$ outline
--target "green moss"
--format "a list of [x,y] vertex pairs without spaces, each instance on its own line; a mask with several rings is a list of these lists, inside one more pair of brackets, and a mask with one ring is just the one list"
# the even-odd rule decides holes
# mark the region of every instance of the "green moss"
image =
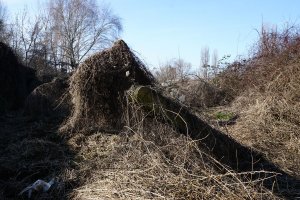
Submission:
[[224,112],[220,111],[215,114],[215,118],[218,120],[222,120],[226,121],[229,120],[234,117],[234,113],[228,112]]

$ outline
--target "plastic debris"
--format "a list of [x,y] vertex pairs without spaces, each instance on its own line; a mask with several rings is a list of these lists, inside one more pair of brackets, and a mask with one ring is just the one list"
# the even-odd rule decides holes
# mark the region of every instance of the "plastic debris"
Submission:
[[26,192],[28,192],[28,198],[32,198],[31,197],[33,190],[37,191],[38,192],[47,192],[54,183],[55,181],[53,177],[49,182],[45,182],[45,181],[39,179],[32,184],[33,185],[28,186],[22,190],[19,194],[20,195],[21,195]]

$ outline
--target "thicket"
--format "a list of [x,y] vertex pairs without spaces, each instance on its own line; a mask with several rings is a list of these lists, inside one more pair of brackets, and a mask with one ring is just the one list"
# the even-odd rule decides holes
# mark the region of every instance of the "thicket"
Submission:
[[[284,28],[283,30],[279,30],[276,28],[270,29],[264,26],[263,25],[259,33],[259,40],[253,45],[250,58],[246,59],[238,60],[230,64],[220,73],[217,76],[213,81],[216,85],[225,90],[233,96],[236,97],[249,89],[256,89],[262,92],[268,90],[269,83],[279,78],[283,80],[283,85],[289,82],[288,78],[292,75],[289,66],[298,63],[300,58],[300,39],[299,30],[296,26]],[[287,79],[283,78],[283,74]],[[291,68],[298,68],[296,66]]]
[[258,41],[253,48],[251,58],[246,60],[234,62],[214,80],[218,86],[226,91],[234,97],[231,108],[235,111],[239,113],[241,117],[238,121],[237,125],[232,128],[231,134],[242,142],[258,149],[266,154],[268,158],[272,160],[288,172],[299,176],[300,170],[300,152],[299,148],[300,144],[300,48],[300,33],[298,27],[289,27],[282,30],[274,29],[268,29],[263,26],[260,32]]

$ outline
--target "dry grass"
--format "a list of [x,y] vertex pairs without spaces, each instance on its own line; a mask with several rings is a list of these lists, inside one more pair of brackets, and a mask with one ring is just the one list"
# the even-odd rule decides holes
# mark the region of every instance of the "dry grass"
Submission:
[[[265,189],[262,185],[264,178],[250,180],[250,175],[257,176],[260,172],[249,172],[237,173],[227,168],[199,148],[198,142],[178,133],[169,126],[153,118],[148,118],[149,113],[144,113],[139,105],[131,104],[127,106],[128,111],[124,119],[127,125],[124,131],[117,135],[100,132],[86,133],[88,132],[74,133],[69,137],[64,139],[60,136],[67,137],[62,133],[58,136],[55,127],[51,127],[49,123],[34,123],[30,125],[26,122],[18,121],[18,127],[12,122],[6,125],[5,131],[13,137],[2,145],[0,158],[1,162],[0,168],[5,167],[10,174],[7,179],[0,179],[0,197],[4,199],[22,199],[18,194],[24,187],[38,179],[48,180],[55,176],[58,182],[49,193],[41,194],[34,194],[33,199],[157,199],[279,199],[270,191]],[[134,113],[128,112],[133,109]]]
[[232,106],[241,112],[241,118],[232,131],[233,136],[248,145],[255,147],[261,151],[266,153],[269,159],[280,165],[286,171],[293,174],[300,175],[300,147],[300,98],[299,94],[300,88],[300,64],[296,63],[287,67],[271,82],[266,87],[265,92],[260,92],[256,90],[253,90],[237,98]]
[[230,99],[230,97],[226,95],[226,93],[208,82],[200,78],[195,79],[188,79],[180,81],[174,82],[162,88],[166,91],[163,93],[174,99],[180,100],[180,98],[184,97],[182,103],[190,107],[195,108],[201,109],[209,107],[213,107],[226,104]]
[[[81,184],[70,193],[70,199],[280,199],[269,190],[267,190],[262,186],[265,181],[264,175],[259,178],[261,172],[252,171],[239,173],[233,171],[220,163],[211,156],[200,149],[197,141],[193,141],[184,135],[180,135],[169,126],[160,122],[153,113],[146,113],[137,105],[131,104],[127,101],[126,105],[122,104],[122,117],[117,118],[122,121],[125,128],[122,133],[115,135],[111,135],[104,132],[89,132],[73,133],[69,139],[69,146],[77,152],[75,159],[76,166],[72,176]],[[241,140],[240,135],[247,135],[241,134],[242,128],[235,136],[243,142],[250,145],[245,137]],[[266,116],[261,115],[262,119],[254,115],[256,121],[261,123],[261,119],[267,120]],[[277,102],[272,98],[266,104]],[[257,100],[249,98],[249,102],[257,102]],[[258,123],[254,123],[251,127],[255,127]],[[242,127],[240,122],[236,127]],[[256,91],[261,92],[261,87]],[[260,93],[255,93],[256,98]],[[262,152],[266,149],[259,148]],[[257,178],[251,179],[252,175]],[[243,102],[248,105],[252,103]],[[298,165],[297,161],[292,163]],[[265,140],[262,144],[266,145]],[[98,113],[99,109],[94,111]],[[96,108],[92,106],[88,108]],[[256,111],[252,113],[260,113]],[[267,109],[266,113],[270,113]]]
[[[73,75],[71,83],[74,105],[74,112],[67,123],[72,127],[79,125],[84,128],[79,131],[63,129],[68,132],[57,132],[58,122],[51,127],[46,123],[15,121],[11,119],[0,120],[0,134],[0,149],[0,169],[6,170],[3,174],[10,173],[6,178],[0,177],[0,198],[14,199],[22,198],[16,194],[26,186],[38,178],[48,180],[54,176],[59,180],[57,184],[49,193],[34,195],[33,199],[84,199],[88,200],[97,199],[274,199],[281,199],[271,190],[267,190],[263,185],[277,175],[273,172],[257,171],[236,172],[219,162],[201,148],[200,141],[192,140],[184,135],[179,133],[170,126],[162,122],[157,113],[143,110],[140,105],[128,100],[123,92],[133,83],[123,74],[128,70],[135,70],[116,64],[118,70],[114,71],[115,62],[105,58],[115,58],[107,50],[86,62],[91,62],[90,69],[84,65]],[[253,88],[236,98],[230,110],[235,113],[240,113],[241,117],[229,133],[243,143],[254,147],[267,154],[267,157],[277,163],[287,172],[299,177],[299,129],[300,117],[299,93],[300,89],[299,62],[295,62],[284,65],[271,64],[280,68],[270,78],[267,85]],[[111,126],[122,122],[123,129],[119,129],[119,134],[112,134],[105,131],[88,131],[91,125],[102,126],[103,120]],[[127,85],[118,85],[110,92],[111,82],[119,78]],[[92,61],[100,57],[101,70]],[[264,62],[260,59],[260,66],[272,62],[268,59]],[[112,72],[113,77],[109,77],[106,72]],[[113,103],[106,107],[107,100]],[[122,103],[118,102],[121,93]],[[106,63],[111,64],[105,69]],[[118,109],[113,114],[113,108]],[[117,119],[121,121],[108,121]]]
[[280,76],[281,72],[287,79],[289,76],[289,66],[295,65],[299,64],[300,54],[300,32],[298,27],[288,27],[280,31],[276,29],[269,29],[263,26],[259,34],[259,40],[254,44],[251,52],[252,56],[248,59],[238,60],[229,65],[225,70],[216,77],[213,81],[219,87],[226,91],[233,96],[236,97],[249,89],[255,88],[261,92],[265,91],[267,85],[268,85]]
[[[149,113],[145,113],[137,104],[130,103],[125,121],[127,125],[125,130],[120,134],[114,135],[100,132],[96,132],[90,135],[84,134],[74,134],[69,140],[69,144],[74,150],[78,152],[75,161],[77,165],[75,173],[82,186],[75,188],[70,197],[72,199],[190,199],[280,199],[266,189],[261,185],[265,178],[250,180],[250,174],[258,174],[261,172],[251,172],[237,173],[227,168],[212,157],[202,151],[199,147],[198,142],[178,133],[169,126],[160,122],[155,117],[148,118]],[[129,111],[136,111],[133,113]]]
[[[145,119],[139,124],[147,124],[142,128],[137,126],[133,129],[128,127],[129,131],[120,135],[108,135],[104,133],[97,133],[85,138],[79,137],[71,142],[82,141],[79,146],[78,161],[80,171],[78,171],[80,177],[83,182],[81,187],[75,189],[71,198],[78,199],[277,199],[271,192],[266,190],[260,185],[263,180],[247,181],[241,177],[246,174],[239,174],[226,169],[227,173],[223,174],[213,167],[218,162],[208,155],[204,153],[197,147],[197,143],[177,133],[169,127],[156,121],[149,121]],[[144,132],[135,132],[134,129],[139,129]]]
[[45,122],[39,121],[32,121],[26,118],[17,115],[6,118],[0,118],[0,199],[10,200],[17,199],[26,199],[26,195],[22,196],[18,196],[19,192],[27,186],[38,179],[42,179],[48,181],[52,178],[56,178],[59,182],[55,190],[44,194],[38,194],[34,193],[33,199],[65,199],[70,186],[69,180],[65,177],[65,172],[71,169],[72,160],[73,156],[71,151],[65,143],[62,137],[59,136],[56,131],[58,122],[54,121],[49,121]]
[[[242,62],[237,62],[229,67],[220,77],[222,84],[232,92],[236,97],[229,109],[236,113],[239,113],[241,117],[236,125],[231,128],[229,132],[232,136],[244,144],[251,146],[266,154],[267,157],[278,165],[287,172],[298,177],[300,176],[300,139],[300,57],[300,53],[299,49],[300,45],[299,32],[295,27],[290,27],[280,32],[276,30],[267,30],[264,26],[260,33],[260,39],[256,45],[254,51],[252,59]],[[234,84],[231,84],[233,80]]]
[[120,116],[124,115],[123,114],[124,92],[134,83],[150,85],[155,81],[153,76],[132,52],[124,41],[119,40],[109,49],[103,51],[90,57],[83,62],[74,73],[71,78],[70,85],[70,93],[73,105],[73,112],[65,125],[62,129],[83,129],[87,127],[100,127],[98,126],[114,129],[121,129],[123,125]]
[[69,115],[71,107],[70,104],[70,96],[67,91],[69,82],[67,77],[63,77],[61,78],[54,78],[51,82],[45,83],[41,85],[34,89],[30,95],[26,99],[24,109],[24,114],[32,117],[37,118],[53,116],[56,118],[61,117],[65,117]]

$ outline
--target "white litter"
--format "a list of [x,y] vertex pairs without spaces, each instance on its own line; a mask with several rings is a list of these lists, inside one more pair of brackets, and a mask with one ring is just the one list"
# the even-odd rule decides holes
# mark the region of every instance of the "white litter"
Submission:
[[19,193],[19,195],[21,195],[26,192],[28,192],[28,198],[31,198],[32,191],[34,190],[38,192],[47,192],[54,183],[55,182],[54,178],[49,181],[50,182],[46,182],[44,181],[39,179],[35,182],[32,185],[28,186]]
[[186,96],[184,95],[182,95],[178,98],[181,103],[184,103],[186,98]]

